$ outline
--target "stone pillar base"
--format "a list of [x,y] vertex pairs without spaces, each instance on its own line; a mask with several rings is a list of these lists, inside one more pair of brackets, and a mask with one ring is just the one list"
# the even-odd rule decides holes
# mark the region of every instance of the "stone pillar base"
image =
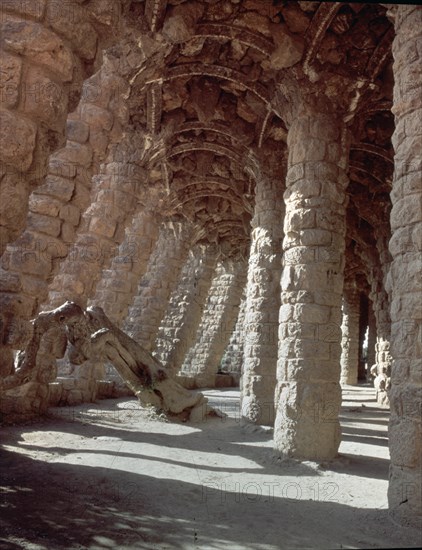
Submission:
[[390,509],[390,517],[401,525],[421,529],[422,507],[422,491],[421,476],[416,476],[414,468],[409,468],[391,465],[390,468],[389,479],[388,498]]
[[21,423],[43,414],[47,411],[48,405],[48,386],[35,381],[33,381],[2,393],[0,401],[0,423],[5,424]]
[[274,402],[272,401],[266,403],[261,400],[257,400],[255,395],[247,395],[242,397],[241,410],[242,418],[249,422],[260,425],[273,426],[275,419]]
[[331,382],[321,383],[283,383],[278,385],[276,392],[277,413],[274,428],[274,439],[275,447],[282,457],[311,460],[328,460],[336,457],[341,438],[341,430],[338,418],[341,400],[341,390],[339,384]]

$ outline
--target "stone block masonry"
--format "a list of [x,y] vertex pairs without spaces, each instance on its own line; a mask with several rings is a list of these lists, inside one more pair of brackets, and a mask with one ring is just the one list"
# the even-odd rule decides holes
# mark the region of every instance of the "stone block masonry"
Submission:
[[[136,210],[136,206],[140,191],[145,183],[145,175],[142,167],[143,141],[128,132],[126,139],[111,147],[105,163],[101,165],[101,172],[95,179],[91,194],[91,205],[83,214],[80,228],[75,241],[55,278],[50,285],[48,303],[43,306],[44,309],[51,309],[69,299],[86,306],[88,299],[92,298],[103,269],[108,268],[124,238],[126,226],[130,225]],[[122,195],[123,189],[127,192],[123,202]]]
[[[78,1],[34,0],[33,2],[13,1],[3,1],[0,5],[0,17],[2,70],[0,81],[0,204],[9,204],[9,211],[1,211],[0,254],[6,246],[20,235],[25,226],[29,195],[33,188],[41,183],[46,175],[48,156],[64,144],[67,114],[75,108],[84,80],[92,74],[95,60],[100,53],[105,38],[111,44],[116,39],[119,31],[120,1],[110,12],[107,0],[100,0],[94,8],[92,1],[83,5]],[[108,10],[109,18],[101,17]]]
[[175,376],[179,371],[187,352],[194,343],[195,335],[199,325],[216,267],[217,257],[216,247],[212,246],[196,245],[192,249],[181,273],[178,286],[170,298],[166,314],[161,323],[155,344],[154,353],[159,361],[169,369]]
[[138,291],[129,310],[128,316],[124,325],[126,331],[148,351],[152,350],[159,330],[160,324],[165,314],[170,296],[178,283],[180,274],[188,255],[194,236],[193,227],[179,222],[166,222],[161,227],[157,243],[148,265],[147,271],[140,281]]
[[[104,269],[94,295],[87,303],[91,306],[100,306],[113,323],[119,326],[127,314],[128,309],[137,291],[139,279],[146,271],[149,259],[158,237],[159,217],[150,211],[143,211],[136,213],[131,223],[126,229],[125,238],[119,247],[118,252],[107,269]],[[97,392],[107,390],[109,398],[115,395],[127,395],[129,391],[120,376],[112,365],[106,365],[100,362],[90,361],[82,367],[73,370],[71,377],[63,378],[63,388],[61,396],[61,403],[72,404],[79,401],[88,401],[97,397]],[[69,362],[65,361],[61,368],[63,376],[68,373],[69,367]],[[73,383],[70,389],[65,387],[64,380],[68,383],[73,379]]]
[[342,307],[342,323],[341,327],[342,331],[341,354],[341,370],[340,385],[356,385],[358,380],[359,352],[359,327],[360,305],[360,295],[354,283],[350,283],[346,282],[344,287]]
[[422,76],[422,7],[400,5],[397,9],[395,24],[396,34],[393,45],[395,84],[393,112],[395,116],[396,126],[392,139],[395,151],[395,170],[391,198],[393,206],[390,217],[392,233],[389,247],[393,258],[389,276],[388,287],[391,299],[391,336],[393,361],[391,375],[392,388],[390,394],[391,415],[389,429],[389,442],[391,458],[389,492],[389,506],[393,517],[402,523],[420,527],[422,522],[422,422],[421,412],[422,394],[422,319],[421,296],[422,211],[421,207],[422,195],[422,166],[421,162],[422,140],[420,125],[422,118],[422,97],[420,91]]
[[[288,138],[289,156],[285,195],[286,211],[284,226],[284,244],[283,271],[281,281],[281,296],[278,362],[277,366],[276,415],[274,430],[274,445],[282,456],[306,459],[327,459],[336,456],[340,440],[340,430],[338,415],[341,401],[340,378],[341,331],[341,306],[343,286],[345,219],[348,147],[348,136],[340,121],[333,116],[310,112],[305,110],[296,118],[289,130]],[[343,146],[337,149],[337,158],[330,158],[329,153],[338,142]]]
[[[248,422],[274,424],[274,447],[280,456],[308,460],[328,460],[336,456],[340,437],[338,417],[342,384],[355,383],[359,351],[369,324],[369,356],[378,404],[391,408],[390,437],[391,465],[389,504],[396,521],[417,525],[421,520],[421,341],[420,284],[422,227],[421,203],[421,10],[417,5],[355,4],[295,2],[232,1],[96,0],[0,0],[0,374],[10,380],[1,386],[0,412],[8,418],[23,420],[46,410],[48,404],[73,404],[113,394],[117,377],[95,358],[80,365],[58,332],[43,334],[33,379],[24,379],[24,350],[36,333],[35,315],[71,299],[81,306],[100,304],[117,324],[125,327],[168,365],[185,386],[220,386],[232,378],[217,371],[242,373],[242,411]],[[362,299],[358,311],[354,284]],[[365,379],[361,361],[357,380]],[[368,298],[375,314],[367,316]]]
[[246,288],[240,304],[238,317],[227,347],[221,360],[219,371],[232,376],[233,383],[236,385],[240,382],[241,375],[243,371],[244,361],[244,349],[246,336],[246,332],[244,327],[245,323],[246,305]]
[[195,387],[213,387],[215,383],[215,378],[224,352],[230,339],[238,314],[243,290],[246,280],[246,262],[236,262],[228,260],[218,264],[210,289],[207,302],[203,312],[202,318],[196,334],[196,342],[187,353],[180,373],[194,380]]
[[[48,296],[48,283],[56,273],[62,261],[66,258],[80,228],[83,214],[90,205],[93,174],[97,174],[101,162],[105,160],[105,151],[96,147],[95,135],[100,126],[107,144],[118,136],[110,128],[119,123],[122,100],[121,94],[127,87],[127,83],[104,69],[84,83],[83,89],[89,88],[96,93],[91,96],[84,95],[74,114],[68,116],[68,139],[64,147],[50,156],[45,180],[30,196],[26,230],[13,244],[9,244],[1,260],[2,270],[0,276],[1,291],[11,293],[15,304],[30,299],[32,307],[22,313],[27,319],[32,317]],[[95,111],[98,115],[94,118],[90,117],[86,113]],[[11,277],[20,282],[10,285]],[[101,90],[103,85],[108,88],[107,94]]]
[[127,316],[129,307],[137,293],[139,281],[145,273],[148,267],[148,262],[155,248],[159,233],[160,217],[151,210],[143,210],[135,214],[131,224],[126,228],[125,237],[118,250],[117,254],[113,259],[109,268],[103,271],[94,296],[89,301],[89,305],[97,305],[103,308],[106,314],[118,327]]
[[278,343],[278,313],[280,305],[280,286],[284,208],[282,197],[285,181],[269,181],[263,177],[257,184],[256,189],[255,210],[252,225],[251,246],[249,260],[244,329],[244,365],[242,377],[241,407],[243,417],[252,422],[267,425],[274,425],[274,390],[276,382],[276,374]]

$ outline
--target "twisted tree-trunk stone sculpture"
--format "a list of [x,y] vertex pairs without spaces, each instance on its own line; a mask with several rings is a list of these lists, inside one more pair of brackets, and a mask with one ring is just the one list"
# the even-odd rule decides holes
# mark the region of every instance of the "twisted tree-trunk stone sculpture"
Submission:
[[43,347],[57,347],[55,357],[64,356],[67,341],[70,345],[69,358],[75,364],[79,365],[88,360],[105,361],[112,363],[130,389],[133,391],[143,406],[153,406],[164,411],[169,415],[197,421],[207,414],[218,414],[207,406],[207,399],[200,393],[193,393],[180,386],[157,360],[136,342],[112,323],[100,307],[91,307],[84,310],[74,302],[67,302],[53,310],[40,313],[33,321],[33,333],[25,350],[19,353],[15,372],[0,380],[0,392],[16,388],[35,379],[43,356]]

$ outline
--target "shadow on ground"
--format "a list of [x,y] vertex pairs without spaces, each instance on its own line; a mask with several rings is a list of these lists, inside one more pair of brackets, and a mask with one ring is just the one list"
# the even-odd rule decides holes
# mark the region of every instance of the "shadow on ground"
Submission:
[[[374,477],[373,483],[386,485],[388,460],[356,454],[343,455],[322,469],[315,463],[280,462],[273,455],[270,432],[244,430],[238,422],[213,420],[196,427],[152,421],[137,414],[134,407],[132,416],[120,416],[118,421],[102,413],[90,419],[88,414],[75,415],[72,419],[54,418],[26,426],[10,427],[5,432],[1,451],[0,546],[3,550],[110,549],[188,550],[192,549],[269,550],[301,548],[376,548],[417,547],[421,543],[418,532],[392,525],[386,510],[352,504],[352,498],[337,490],[340,485],[353,493],[365,475]],[[116,410],[119,400],[102,403],[103,412]],[[360,437],[346,427],[349,437]],[[371,435],[364,431],[362,437]]]

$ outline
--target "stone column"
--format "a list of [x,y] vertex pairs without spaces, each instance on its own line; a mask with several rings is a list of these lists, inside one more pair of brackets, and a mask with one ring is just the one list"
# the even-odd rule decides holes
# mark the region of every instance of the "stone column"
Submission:
[[217,257],[217,249],[212,246],[198,245],[190,251],[188,260],[183,267],[178,287],[173,293],[169,303],[165,317],[162,322],[158,334],[154,352],[158,360],[177,374],[182,366],[183,360],[187,352],[194,343],[195,334],[200,321],[216,267]]
[[283,269],[281,281],[281,297],[276,399],[277,409],[274,432],[274,447],[284,456],[306,459],[328,459],[336,456],[340,440],[340,427],[338,417],[341,402],[340,375],[341,331],[341,309],[344,269],[346,188],[348,181],[346,174],[349,149],[348,136],[340,120],[331,116],[307,111],[297,115],[288,133],[289,158],[285,197],[286,206]]
[[158,241],[149,262],[147,271],[140,281],[137,295],[131,306],[123,329],[141,345],[149,351],[153,350],[160,324],[165,314],[170,297],[179,279],[181,270],[186,260],[193,238],[193,228],[179,222],[166,222],[161,226]]
[[[137,292],[139,280],[146,271],[149,259],[158,237],[159,216],[150,210],[145,209],[135,215],[130,226],[126,228],[124,240],[119,247],[117,256],[113,258],[109,268],[104,269],[92,300],[87,301],[89,306],[101,306],[112,322],[119,326],[127,314],[129,306]],[[90,361],[79,369],[78,375],[82,373],[91,378],[88,384],[85,379],[81,381],[82,387],[91,386],[94,391],[93,396],[100,397],[115,397],[132,394],[113,366],[109,363]],[[62,395],[62,402],[69,399],[64,389]],[[67,380],[61,379],[64,386],[71,383]],[[79,388],[72,387],[72,391]]]
[[359,327],[358,332],[359,336],[358,351],[358,367],[357,378],[358,382],[367,380],[367,374],[365,361],[364,354],[363,350],[368,327],[368,317],[369,301],[366,293],[359,291]]
[[375,363],[376,359],[375,357],[376,335],[376,323],[373,304],[372,300],[368,299],[368,351],[367,358],[368,372],[370,372],[371,368]]
[[215,378],[224,352],[230,339],[238,315],[242,292],[244,287],[246,276],[246,266],[244,262],[235,262],[227,260],[219,264],[212,282],[208,298],[196,336],[196,343],[189,351],[183,364],[181,374],[192,379],[197,387],[213,387],[215,383]]
[[94,185],[91,191],[92,203],[84,213],[80,222],[80,228],[74,243],[49,287],[48,303],[43,306],[44,311],[60,305],[67,299],[73,300],[83,307],[87,305],[88,299],[92,298],[102,273],[110,264],[124,238],[126,226],[132,221],[139,199],[147,193],[147,174],[142,168],[145,142],[142,137],[133,133],[130,128],[122,141],[112,145],[106,162],[101,167],[101,173],[94,178]]
[[101,306],[111,321],[119,326],[126,317],[129,307],[137,293],[139,281],[145,273],[148,267],[148,263],[157,241],[158,237],[160,217],[154,212],[150,210],[144,210],[135,215],[130,226],[126,227],[125,237],[118,250],[117,256],[113,259],[109,268],[103,270],[100,280],[96,288],[93,298],[89,300],[88,305]]
[[393,358],[390,400],[391,412],[389,431],[389,441],[391,458],[389,492],[388,492],[390,511],[397,521],[420,528],[422,520],[422,486],[421,482],[422,460],[422,437],[421,418],[422,384],[421,368],[422,362],[421,254],[422,250],[422,189],[421,185],[422,173],[421,157],[422,143],[420,124],[422,117],[422,97],[420,87],[422,76],[422,7],[398,5],[395,22],[396,34],[393,44],[394,63],[393,67],[395,79],[393,112],[395,116],[396,126],[392,141],[395,151],[395,168],[391,198],[393,206],[390,217],[392,233],[389,247],[393,260],[390,271],[388,288],[391,297],[392,345]]
[[235,327],[230,339],[229,343],[223,355],[220,365],[220,373],[231,374],[232,381],[235,385],[239,384],[243,368],[244,356],[245,332],[246,300],[246,296],[243,296],[239,308],[239,312]]
[[390,316],[388,295],[381,282],[374,281],[373,286],[376,290],[371,292],[374,298],[377,335],[375,349],[375,354],[376,368],[372,370],[375,376],[374,385],[376,392],[376,399],[379,404],[388,406],[389,402],[388,392],[390,388],[392,357],[390,352],[391,326]]
[[375,272],[375,278],[372,285],[372,296],[374,300],[377,326],[376,362],[377,366],[374,383],[378,403],[385,406],[389,406],[389,391],[391,384],[391,367],[392,363],[391,346],[391,328],[390,305],[390,298],[386,290],[387,284],[387,277],[391,267],[391,263],[392,259],[388,249],[388,243],[391,230],[388,224],[380,224],[373,229],[376,237],[376,245],[379,256],[379,268]]
[[274,425],[274,395],[276,380],[278,341],[278,315],[280,300],[281,251],[283,232],[283,221],[284,203],[282,196],[283,182],[262,180],[256,185],[255,211],[252,223],[251,247],[249,259],[245,321],[244,365],[242,379],[241,406],[242,416],[252,422],[268,425]]
[[[98,283],[111,264],[112,260],[118,253],[118,248],[124,239],[126,227],[133,218],[136,206],[145,189],[145,173],[142,168],[143,150],[143,138],[127,132],[126,139],[112,146],[106,163],[102,165],[101,173],[95,178],[92,192],[93,202],[83,215],[80,222],[80,230],[70,251],[49,287],[48,303],[44,304],[44,310],[49,310],[62,304],[67,300],[75,300],[81,307],[86,307],[89,299],[93,298]],[[63,389],[61,401],[71,405],[96,398],[97,380],[103,376],[103,366],[91,360],[77,367],[71,365],[66,357],[59,365],[59,373],[66,376],[58,379],[62,384]]]
[[342,323],[341,328],[342,332],[341,351],[341,366],[340,385],[356,385],[358,377],[359,353],[359,328],[360,306],[360,295],[354,283],[345,284],[343,293],[342,308]]

